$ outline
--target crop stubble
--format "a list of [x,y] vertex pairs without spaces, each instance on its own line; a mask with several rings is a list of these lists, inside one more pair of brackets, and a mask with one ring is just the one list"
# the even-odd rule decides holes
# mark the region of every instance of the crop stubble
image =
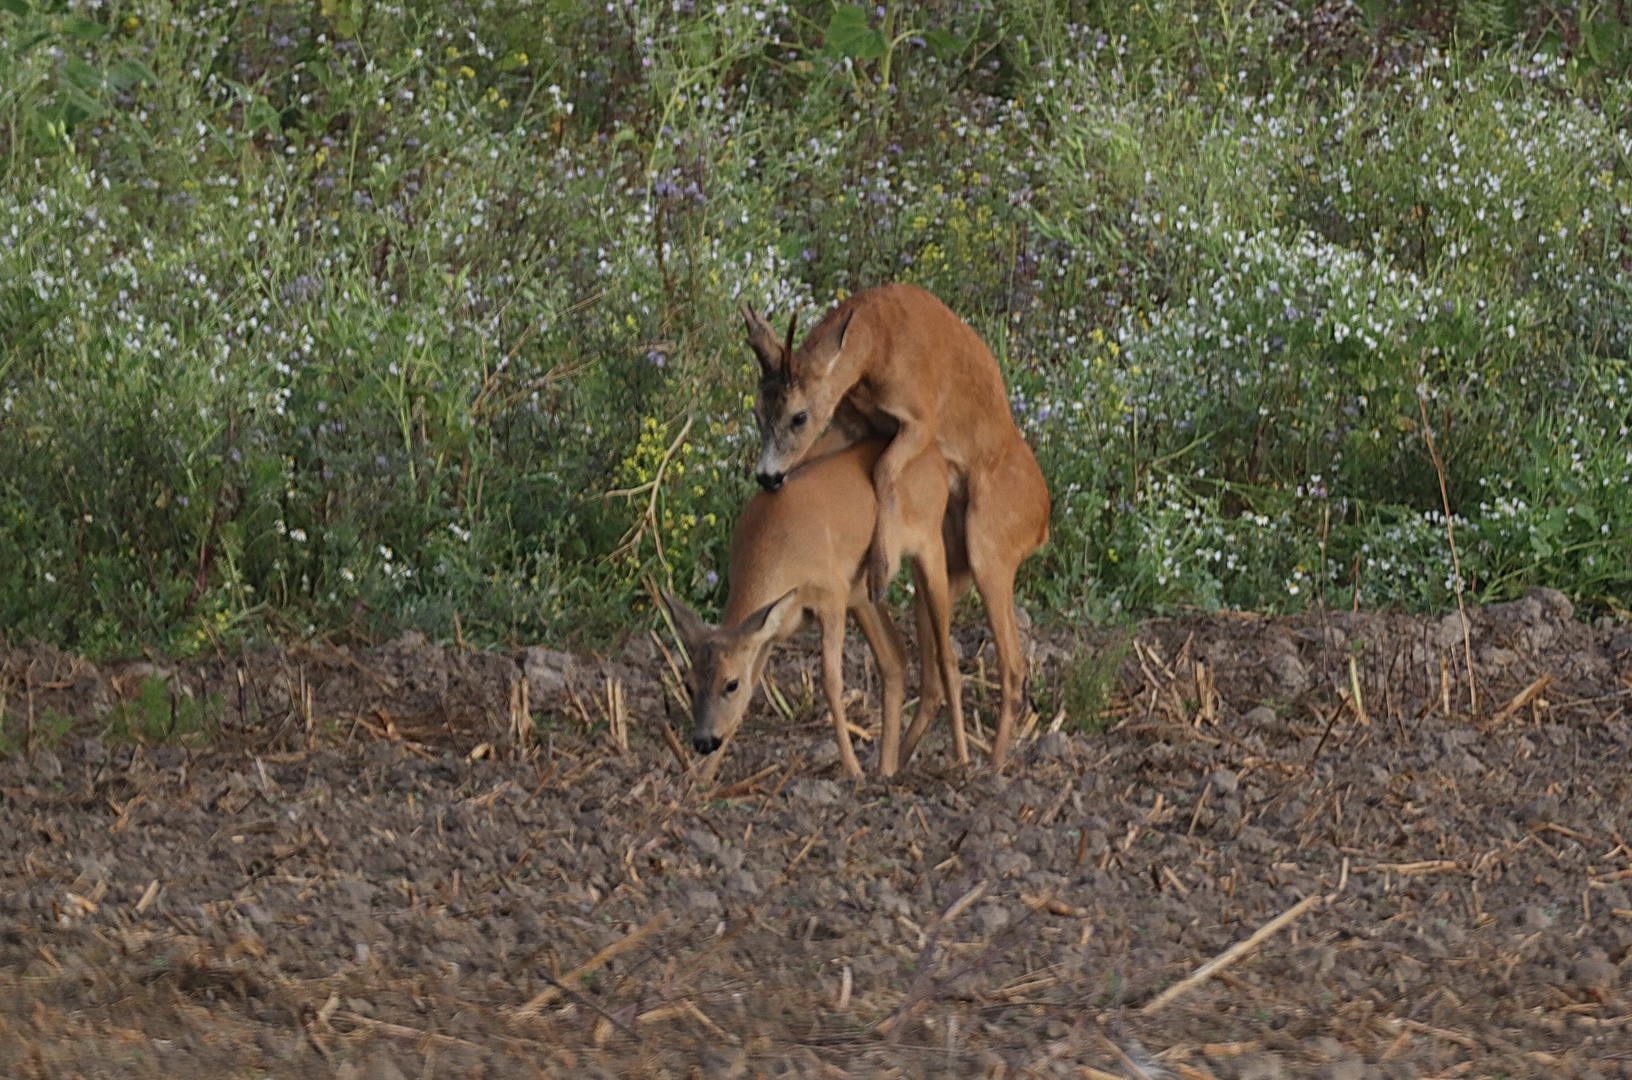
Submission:
[[[116,745],[78,739],[0,763],[0,1067],[5,1076],[135,1075],[416,1076],[1187,1076],[1632,1076],[1632,830],[1628,830],[1632,642],[1549,612],[1546,597],[1473,614],[1484,714],[1469,719],[1450,654],[1463,649],[1460,627],[1382,615],[1199,618],[1143,623],[1121,669],[1105,734],[1035,734],[1003,777],[955,772],[938,741],[894,784],[837,781],[820,715],[791,726],[766,711],[732,746],[712,796],[687,774],[656,726],[663,708],[643,649],[612,662],[579,657],[559,709],[596,719],[591,687],[626,678],[631,750],[622,754],[604,733],[540,730],[530,750],[504,736],[513,659],[404,641],[357,654],[262,654],[162,676],[226,694],[226,718],[210,746]],[[100,671],[52,652],[6,653],[9,713],[17,716],[24,667],[37,709],[89,710],[130,692],[130,669]],[[1165,1001],[1158,995],[1284,912],[1305,908],[1238,959]],[[1031,652],[1045,683],[1067,658],[1065,635],[1039,631]],[[238,666],[266,712],[248,726],[234,721]],[[772,675],[792,701],[810,651],[791,649]]]

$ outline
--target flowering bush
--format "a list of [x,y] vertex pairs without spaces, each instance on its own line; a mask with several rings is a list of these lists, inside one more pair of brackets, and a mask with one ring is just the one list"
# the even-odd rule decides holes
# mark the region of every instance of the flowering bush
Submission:
[[0,10],[0,627],[91,652],[194,651],[258,633],[373,635],[406,623],[486,641],[609,637],[632,624],[652,576],[706,607],[722,601],[730,523],[752,490],[754,374],[734,308],[744,298],[781,320],[884,280],[919,281],[971,321],[997,353],[1055,496],[1054,542],[1022,571],[1022,592],[1040,615],[1079,616],[1203,606],[1297,608],[1325,597],[1435,609],[1456,589],[1429,432],[1440,454],[1466,586],[1490,598],[1548,582],[1595,608],[1620,611],[1632,579],[1628,375],[1628,87],[1597,23],[1559,39],[1575,9],[1455,27],[1363,23],[1356,8],[1162,3],[1146,6],[1022,3],[542,2],[424,8],[259,3],[74,0],[65,12],[18,0]]

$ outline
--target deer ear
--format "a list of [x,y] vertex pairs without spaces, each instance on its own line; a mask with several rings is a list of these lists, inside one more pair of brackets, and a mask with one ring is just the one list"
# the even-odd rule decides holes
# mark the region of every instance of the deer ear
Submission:
[[762,377],[768,379],[779,375],[785,370],[788,355],[774,329],[745,302],[741,306],[741,312],[745,320],[748,343],[758,357],[762,371]]
[[818,325],[804,343],[798,357],[799,372],[805,377],[821,379],[828,377],[842,352],[855,311],[853,307],[836,320]]
[[695,656],[698,646],[709,632],[709,627],[681,602],[665,590],[660,593],[663,602],[688,653]]
[[789,625],[789,620],[797,617],[801,610],[798,601],[798,589],[792,589],[775,601],[759,609],[746,618],[737,628],[737,632],[757,644],[764,644],[776,639]]

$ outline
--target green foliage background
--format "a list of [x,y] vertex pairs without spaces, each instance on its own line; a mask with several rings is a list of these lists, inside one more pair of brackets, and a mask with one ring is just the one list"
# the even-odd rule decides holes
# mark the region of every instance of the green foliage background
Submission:
[[1627,384],[1632,38],[1609,6],[1199,3],[934,0],[873,6],[697,0],[422,4],[0,0],[0,631],[92,653],[192,652],[262,634],[374,637],[406,624],[481,641],[605,639],[648,621],[642,579],[655,574],[704,606],[721,602],[729,525],[751,488],[753,372],[733,309],[744,297],[780,316],[889,279],[924,283],[977,327],[999,356],[1055,497],[1054,542],[1022,570],[1024,602],[1044,620],[1216,606],[1295,609],[1314,601],[1443,608],[1455,585],[1424,419],[1442,453],[1467,584],[1484,599],[1550,583],[1596,612],[1624,612],[1632,573]]

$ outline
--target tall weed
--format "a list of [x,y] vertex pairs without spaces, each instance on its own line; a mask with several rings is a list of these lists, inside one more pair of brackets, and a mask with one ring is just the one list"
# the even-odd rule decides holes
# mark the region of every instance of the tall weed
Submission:
[[782,318],[883,280],[920,281],[973,323],[1000,357],[1055,497],[1054,542],[1022,572],[1024,600],[1040,615],[1080,617],[1194,606],[1297,608],[1328,592],[1429,610],[1449,603],[1449,554],[1421,414],[1445,452],[1465,571],[1481,597],[1552,583],[1597,610],[1621,610],[1631,579],[1627,382],[1628,94],[1619,31],[1604,21],[1490,5],[1448,27],[1427,9],[1027,3],[576,3],[391,5],[12,1],[0,6],[0,595],[3,632],[96,653],[193,652],[261,634],[371,637],[407,625],[489,641],[606,639],[643,620],[652,575],[706,607],[722,600],[729,526],[751,488],[753,375],[734,308],[744,298]]

